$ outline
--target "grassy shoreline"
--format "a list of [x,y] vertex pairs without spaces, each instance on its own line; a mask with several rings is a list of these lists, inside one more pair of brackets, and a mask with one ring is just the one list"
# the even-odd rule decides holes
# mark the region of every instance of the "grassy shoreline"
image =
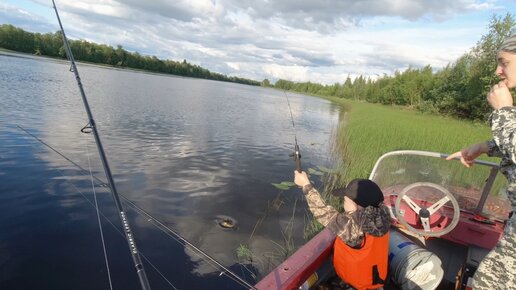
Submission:
[[[382,154],[395,150],[415,150],[432,151],[449,154],[457,151],[471,144],[481,141],[491,139],[491,132],[487,123],[477,123],[455,119],[447,117],[421,113],[413,110],[344,99],[322,97],[345,108],[346,113],[341,118],[341,123],[336,133],[334,148],[337,157],[341,164],[339,170],[342,177],[341,183],[360,177],[367,178],[375,162]],[[496,158],[489,158],[484,155],[480,159],[496,162]]]

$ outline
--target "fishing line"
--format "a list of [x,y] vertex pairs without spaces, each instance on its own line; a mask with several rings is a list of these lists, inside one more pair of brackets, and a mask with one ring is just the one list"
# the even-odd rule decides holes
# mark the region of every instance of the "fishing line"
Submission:
[[[94,207],[95,209],[96,205],[92,203],[90,199],[73,183],[69,180],[59,168],[55,168],[61,175],[64,179],[67,182],[81,195],[82,195],[85,200],[93,207]],[[160,276],[171,286],[176,290],[178,290],[161,272],[143,253],[144,252],[140,252],[141,255]],[[113,224],[110,219],[103,214],[102,211],[99,211],[100,215],[112,226],[114,230],[119,233],[122,238],[126,237],[125,236],[119,228],[119,227]]]
[[[16,126],[27,134],[35,139],[39,142],[47,147],[53,151],[72,164],[78,168],[79,168],[82,174],[89,174],[89,171],[83,168],[78,164],[73,161],[61,153],[45,142],[41,139],[34,135],[24,128],[18,125],[16,125]],[[100,183],[96,186],[107,187],[107,184],[103,181],[95,176],[92,176]]]
[[300,172],[302,171],[301,166],[301,156],[297,140],[296,130],[295,126],[294,119],[290,103],[288,96],[285,90],[284,89],[284,94],[286,98],[290,114],[292,124],[294,131],[294,140],[295,138],[294,152],[289,156],[293,157],[296,164],[296,169],[299,173]]
[[93,176],[91,165],[90,152],[87,140],[86,139],[85,145],[87,154],[88,164],[89,173],[94,197],[96,213],[97,213],[97,218],[102,245],[104,254],[104,258],[107,271],[108,279],[110,287],[111,290],[113,290],[112,280],[111,275],[108,259],[105,240],[104,238],[102,225],[100,217],[100,210],[99,210],[97,197]]
[[[235,282],[240,285],[252,289],[257,289],[252,285],[250,284],[235,273],[221,264],[202,250],[184,238],[178,233],[161,222],[156,218],[130,200],[124,195],[124,194],[119,193],[120,197],[123,199],[124,203],[134,210],[138,214],[146,217],[145,220],[153,225],[168,236],[172,238],[179,243],[189,246],[198,253],[194,252],[198,257],[208,262],[214,269],[222,269],[221,273]],[[21,126],[17,125],[17,127],[36,140],[47,147],[79,169],[79,172],[83,175],[89,174],[89,172],[72,160]],[[97,181],[97,186],[106,187],[106,183],[102,180],[94,175],[91,176]],[[148,259],[144,257],[145,260],[150,263],[153,268],[173,287],[175,288]],[[93,206],[93,204],[81,191],[70,182],[79,193]],[[114,225],[101,213],[111,224],[114,227],[122,234],[115,225]],[[62,176],[66,178],[63,174],[59,171]]]

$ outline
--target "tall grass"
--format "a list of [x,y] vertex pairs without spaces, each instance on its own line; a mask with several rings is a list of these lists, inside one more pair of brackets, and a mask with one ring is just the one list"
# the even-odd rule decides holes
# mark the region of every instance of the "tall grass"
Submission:
[[237,256],[239,260],[239,264],[252,274],[253,278],[257,276],[248,268],[247,264],[251,264],[258,269],[262,269],[263,273],[267,273],[291,255],[297,249],[294,243],[294,238],[295,214],[297,209],[298,199],[295,198],[290,219],[285,226],[280,230],[283,238],[283,242],[270,241],[274,246],[273,251],[259,252],[252,251],[251,245],[255,234],[261,226],[264,220],[270,216],[278,214],[279,210],[285,204],[284,190],[288,190],[291,186],[295,186],[294,183],[285,181],[280,184],[273,184],[276,188],[280,189],[275,198],[270,202],[269,202],[264,214],[257,220],[246,244],[240,244],[236,251]]
[[[382,154],[395,150],[417,150],[432,151],[451,154],[471,144],[492,138],[487,123],[473,123],[469,121],[463,121],[441,116],[426,114],[406,109],[396,108],[383,105],[334,98],[330,98],[330,100],[345,107],[346,113],[341,119],[341,123],[336,133],[334,150],[341,166],[340,170],[342,178],[341,184],[354,178],[367,178],[375,162]],[[497,162],[496,159],[488,158],[484,156],[483,159]]]

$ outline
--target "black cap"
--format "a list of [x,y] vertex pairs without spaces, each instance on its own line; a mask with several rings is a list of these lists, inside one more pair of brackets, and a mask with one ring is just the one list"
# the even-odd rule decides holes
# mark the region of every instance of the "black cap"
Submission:
[[343,197],[346,196],[362,207],[373,206],[377,207],[380,203],[384,201],[384,197],[382,192],[378,185],[374,182],[368,179],[354,179],[344,188],[340,188],[332,191],[332,195],[339,197]]

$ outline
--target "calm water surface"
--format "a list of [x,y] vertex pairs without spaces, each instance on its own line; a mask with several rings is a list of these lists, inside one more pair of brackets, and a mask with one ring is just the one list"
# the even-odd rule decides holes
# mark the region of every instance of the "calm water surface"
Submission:
[[[299,189],[279,190],[270,184],[292,180],[294,163],[290,157],[295,131],[302,151],[304,167],[332,166],[329,154],[332,133],[338,122],[340,109],[325,100],[289,93],[296,129],[292,127],[285,95],[280,91],[236,84],[142,73],[79,65],[79,71],[119,192],[168,227],[252,284],[283,260],[287,240],[298,247],[304,243],[303,230],[307,220],[307,207]],[[110,270],[114,289],[139,289],[139,283],[134,272],[127,244],[120,232],[120,224],[112,197],[104,187],[92,186],[91,178],[72,162],[85,169],[91,168],[94,178],[105,179],[92,135],[79,132],[87,120],[74,76],[66,63],[29,57],[0,56],[0,289],[110,289],[94,202],[94,191],[97,196]],[[246,289],[223,274],[201,254],[155,226],[128,204],[124,203],[153,289]],[[217,226],[219,216],[230,216],[238,222],[231,231]],[[252,261],[237,257],[237,249],[242,243],[252,251]],[[60,155],[42,143],[55,149]]]

